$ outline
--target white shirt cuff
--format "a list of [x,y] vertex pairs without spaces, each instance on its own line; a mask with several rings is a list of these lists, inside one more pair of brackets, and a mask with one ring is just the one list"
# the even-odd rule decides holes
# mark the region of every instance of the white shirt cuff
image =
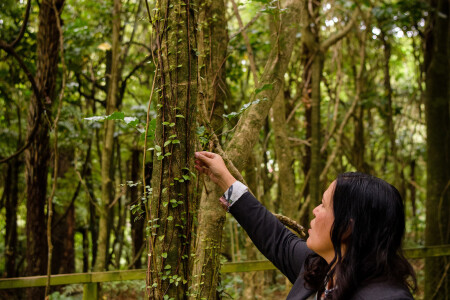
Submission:
[[248,191],[248,188],[242,183],[238,181],[237,181],[232,184],[224,194],[221,199],[223,201],[221,201],[227,209],[228,210],[244,193]]

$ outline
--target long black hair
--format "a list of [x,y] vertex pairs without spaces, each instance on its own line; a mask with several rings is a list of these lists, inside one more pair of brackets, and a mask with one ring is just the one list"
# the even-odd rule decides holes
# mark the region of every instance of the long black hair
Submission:
[[[403,201],[397,189],[388,183],[378,178],[363,173],[343,173],[337,178],[333,196],[333,210],[335,219],[330,233],[336,257],[329,264],[317,254],[310,255],[306,260],[304,278],[306,283],[309,287],[322,293],[325,289],[324,282],[336,275],[334,284],[336,288],[328,297],[332,299],[349,299],[354,292],[360,287],[375,280],[389,280],[412,290],[416,290],[416,281],[413,269],[403,255],[401,245],[405,230],[405,218]],[[344,254],[340,249],[345,249]]]

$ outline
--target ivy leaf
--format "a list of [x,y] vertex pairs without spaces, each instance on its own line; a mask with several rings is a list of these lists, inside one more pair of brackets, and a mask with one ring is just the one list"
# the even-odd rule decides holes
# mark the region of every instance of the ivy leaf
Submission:
[[255,90],[255,96],[261,92],[265,90],[272,90],[273,88],[273,84],[265,84],[264,86]]
[[168,146],[172,141],[171,140],[167,140],[164,144],[164,147]]
[[205,131],[205,127],[204,126],[200,126],[198,127],[197,127],[196,131],[197,135],[201,136],[203,135]]
[[167,258],[167,253],[165,252],[160,255],[164,258]]
[[155,147],[156,151],[161,152],[161,147],[159,145],[155,145]]

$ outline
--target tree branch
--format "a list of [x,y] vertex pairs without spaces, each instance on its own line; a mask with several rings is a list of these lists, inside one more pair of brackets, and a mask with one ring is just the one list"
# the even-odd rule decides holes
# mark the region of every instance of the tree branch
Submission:
[[[3,41],[0,41],[0,49],[2,49],[7,53],[14,57],[26,75],[31,84],[33,91],[38,103],[37,110],[36,119],[40,117],[43,109],[43,105],[41,99],[45,98],[47,101],[51,101],[49,97],[45,93],[43,90],[42,93],[38,87],[34,77],[29,70],[19,55],[17,54],[12,46],[7,44]],[[0,159],[0,164],[4,163],[8,161],[21,154],[24,150],[28,148],[32,142],[39,126],[39,122],[36,120],[33,127],[24,145],[20,148],[13,154],[8,157]]]
[[15,40],[8,45],[13,48],[19,43],[23,36],[25,32],[26,27],[28,22],[30,11],[31,4],[31,0],[28,0],[27,2],[25,14],[23,23],[19,33]]
[[240,34],[244,31],[245,31],[256,22],[258,18],[262,15],[262,11],[259,11],[258,14],[255,15],[252,20],[248,22],[245,26],[239,29],[236,33],[232,34],[229,38],[229,40],[231,40]]
[[324,52],[330,47],[336,43],[346,35],[353,27],[355,23],[356,19],[358,15],[358,10],[355,10],[352,15],[351,18],[344,28],[338,32],[330,36],[327,40],[323,41],[320,45],[320,49],[323,53]]
[[239,24],[240,30],[244,39],[247,49],[249,59],[250,63],[250,68],[251,68],[254,80],[256,87],[258,84],[258,78],[256,66],[254,59],[254,55],[251,46],[249,39],[244,29],[244,26],[238,10],[238,8],[234,0],[231,0],[232,5],[237,19]]

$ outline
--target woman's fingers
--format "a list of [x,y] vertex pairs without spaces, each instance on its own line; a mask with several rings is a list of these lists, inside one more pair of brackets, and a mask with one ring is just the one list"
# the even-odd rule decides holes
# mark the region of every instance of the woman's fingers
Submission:
[[196,154],[199,154],[204,156],[210,159],[214,158],[216,155],[216,154],[211,152],[205,151],[199,151],[201,152],[196,152]]
[[195,154],[195,158],[200,161],[202,166],[210,166],[212,158],[210,154],[211,154],[215,155],[213,153],[205,152],[196,152]]

